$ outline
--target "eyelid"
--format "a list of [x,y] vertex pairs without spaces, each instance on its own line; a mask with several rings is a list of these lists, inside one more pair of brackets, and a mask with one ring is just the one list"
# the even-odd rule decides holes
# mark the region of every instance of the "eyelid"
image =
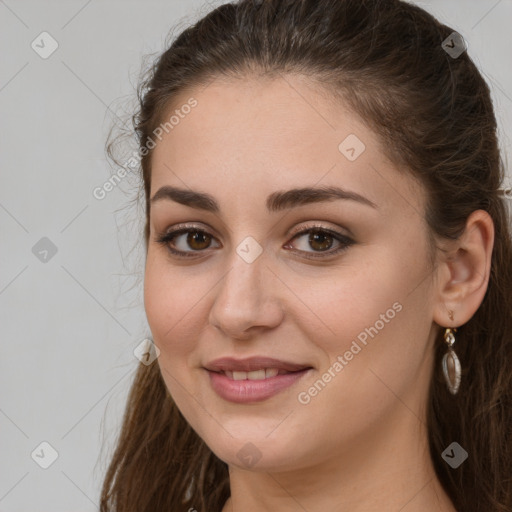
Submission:
[[345,238],[352,238],[352,235],[347,234],[343,233],[339,230],[341,228],[332,228],[327,226],[321,221],[311,221],[310,223],[306,222],[306,224],[301,224],[293,228],[287,232],[287,236],[293,236],[308,230],[316,228],[320,230],[332,233]]
[[172,226],[166,229],[163,233],[164,235],[168,233],[177,231],[183,229],[192,230],[196,229],[196,230],[210,233],[218,237],[218,233],[213,227],[208,224],[204,223],[197,223],[197,224],[192,221],[192,223],[180,223]]

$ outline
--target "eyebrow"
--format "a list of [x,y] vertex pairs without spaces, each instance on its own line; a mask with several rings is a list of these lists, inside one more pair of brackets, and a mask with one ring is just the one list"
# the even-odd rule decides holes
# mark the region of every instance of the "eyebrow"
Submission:
[[[333,201],[334,200],[351,200],[378,209],[377,205],[365,197],[355,192],[345,190],[335,186],[325,186],[316,188],[308,187],[289,189],[291,190],[274,192],[267,197],[266,205],[268,212],[276,212],[312,203]],[[151,199],[151,205],[162,200],[169,200],[197,209],[203,210],[214,213],[220,213],[220,208],[219,204],[214,197],[209,194],[170,186],[162,186],[154,195]]]

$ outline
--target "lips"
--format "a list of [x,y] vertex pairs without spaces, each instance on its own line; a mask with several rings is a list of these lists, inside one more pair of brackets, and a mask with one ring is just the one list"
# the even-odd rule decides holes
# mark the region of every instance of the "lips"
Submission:
[[260,402],[268,399],[292,386],[307,375],[312,368],[310,365],[290,362],[262,356],[257,356],[245,359],[237,359],[230,357],[219,358],[206,364],[204,368],[208,374],[211,387],[224,400],[238,404]]
[[205,365],[205,368],[210,371],[224,373],[229,375],[229,372],[255,372],[263,370],[267,372],[267,370],[277,369],[279,374],[295,372],[310,368],[312,367],[306,364],[302,364],[279,360],[262,356],[256,356],[251,358],[241,359],[237,359],[229,357],[219,358]]

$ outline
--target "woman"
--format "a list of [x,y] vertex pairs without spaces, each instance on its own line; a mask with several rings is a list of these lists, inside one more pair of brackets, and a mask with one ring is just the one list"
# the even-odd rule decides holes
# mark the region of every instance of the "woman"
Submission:
[[136,117],[146,209],[145,309],[158,357],[152,364],[140,364],[132,387],[119,441],[104,482],[101,511],[364,511],[383,510],[463,512],[512,510],[511,371],[511,239],[503,188],[504,175],[489,88],[468,55],[462,37],[418,7],[398,0],[244,0],[221,6],[184,31],[160,57],[139,90],[140,109]]

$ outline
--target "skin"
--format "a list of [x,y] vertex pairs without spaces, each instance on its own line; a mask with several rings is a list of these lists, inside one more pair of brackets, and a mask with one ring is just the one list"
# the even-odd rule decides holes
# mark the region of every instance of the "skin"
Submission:
[[[229,465],[231,494],[222,511],[380,511],[427,512],[456,510],[436,477],[428,451],[425,412],[428,389],[433,371],[441,372],[441,367],[433,364],[433,341],[440,328],[461,326],[471,318],[483,300],[488,281],[494,233],[490,215],[480,210],[469,216],[466,231],[457,242],[443,243],[444,252],[436,251],[436,267],[429,266],[424,188],[388,160],[376,134],[343,104],[333,102],[314,85],[298,75],[286,75],[271,81],[248,76],[241,80],[216,80],[207,87],[181,93],[172,110],[194,97],[199,104],[158,142],[153,154],[151,196],[164,184],[211,194],[220,204],[220,213],[207,212],[169,200],[154,201],[150,209],[150,230],[145,275],[145,308],[155,344],[161,351],[158,362],[165,384],[186,419],[217,456]],[[297,383],[269,399],[251,404],[234,404],[216,395],[202,366],[219,356],[242,358],[259,354],[312,366],[313,370]],[[335,200],[269,213],[264,205],[268,194],[296,187],[334,185],[362,194],[376,205],[376,209],[352,200]],[[372,326],[397,302],[403,307],[367,343],[308,404],[298,402],[298,394],[309,389],[366,328]],[[303,255],[322,254],[321,244],[308,243],[308,235],[288,236],[293,227],[308,229],[313,221],[352,238],[356,242],[339,254],[311,260]],[[190,223],[207,231],[212,237],[190,246],[185,234],[174,239],[174,248],[194,253],[193,259],[175,257],[155,238],[180,223]],[[367,147],[355,161],[349,161],[337,147],[350,134],[355,134]],[[256,239],[264,252],[249,264],[235,250],[248,235]],[[260,459],[250,468],[236,454],[249,441]],[[341,244],[334,238],[328,238],[333,250]]]

